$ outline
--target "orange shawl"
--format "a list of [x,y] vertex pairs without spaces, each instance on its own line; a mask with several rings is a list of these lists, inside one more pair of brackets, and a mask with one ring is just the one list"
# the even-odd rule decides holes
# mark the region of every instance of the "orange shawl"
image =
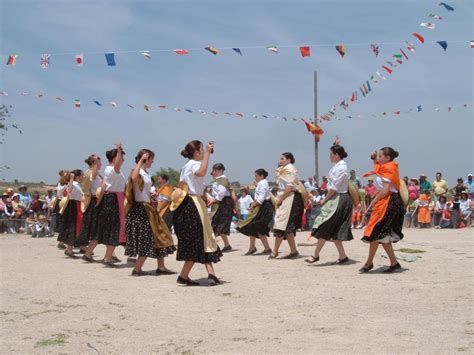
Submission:
[[429,196],[425,194],[421,194],[419,197],[419,200],[425,202],[426,204],[425,206],[421,206],[421,204],[418,208],[418,223],[429,224],[431,221],[431,217],[429,209],[429,204],[431,200]]
[[[399,170],[398,163],[393,161],[384,164],[374,163],[374,170],[363,175],[365,177],[372,175],[377,175],[381,177],[389,179],[397,190],[398,192],[400,188]],[[377,202],[375,204],[372,209],[372,212],[367,226],[364,231],[364,237],[370,237],[374,228],[377,223],[381,221],[385,214],[386,213],[390,198],[390,194],[385,197]]]

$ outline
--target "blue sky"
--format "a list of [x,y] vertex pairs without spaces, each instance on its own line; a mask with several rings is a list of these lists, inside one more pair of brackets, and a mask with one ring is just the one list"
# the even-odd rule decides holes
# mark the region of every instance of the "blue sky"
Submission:
[[[122,142],[127,153],[125,169],[130,171],[135,153],[144,146],[156,152],[154,170],[168,166],[179,169],[186,161],[178,154],[189,139],[216,140],[216,151],[211,161],[224,163],[231,180],[250,181],[256,168],[268,169],[271,178],[281,152],[290,151],[296,155],[296,165],[302,178],[314,174],[314,143],[302,123],[289,123],[273,119],[251,119],[252,114],[310,118],[313,114],[313,72],[317,69],[319,85],[319,114],[325,113],[333,104],[347,97],[365,81],[408,40],[416,45],[417,51],[385,81],[373,86],[371,94],[351,107],[341,117],[402,110],[401,117],[345,119],[321,124],[325,132],[320,143],[320,175],[325,175],[330,168],[328,149],[337,133],[349,153],[348,166],[361,173],[371,168],[368,156],[372,150],[389,145],[400,151],[401,173],[412,177],[424,172],[432,178],[437,170],[443,171],[452,186],[457,176],[464,176],[473,171],[472,118],[473,51],[467,42],[474,38],[472,1],[449,0],[455,11],[449,13],[435,1],[382,0],[348,1],[28,1],[1,0],[0,91],[8,91],[9,97],[0,96],[0,104],[13,105],[12,120],[21,126],[23,135],[11,130],[0,150],[0,162],[11,167],[1,178],[54,182],[59,169],[86,168],[82,160],[92,153],[104,154],[116,142]],[[313,46],[310,58],[301,58],[298,48],[281,48],[277,55],[262,49],[243,49],[243,57],[227,49],[215,56],[203,50],[182,57],[170,52],[152,53],[152,60],[147,60],[137,53],[119,53],[127,51],[180,48],[286,46],[307,44],[330,46]],[[246,113],[245,118],[173,112],[173,107]],[[419,44],[410,34],[415,31],[424,35],[427,41],[447,40],[449,46],[446,52],[434,43]],[[368,45],[353,46],[349,43],[393,43],[380,46],[380,55],[376,59]],[[103,53],[116,51],[117,67],[107,67]],[[41,53],[51,53],[51,66],[45,70],[39,66]],[[332,45],[347,43],[346,57],[341,58]],[[84,67],[76,67],[73,57],[78,53],[85,53]],[[15,67],[5,65],[8,54],[20,54]],[[431,31],[418,26],[422,22],[436,22],[437,28]],[[422,113],[402,113],[423,104]],[[443,20],[429,19],[429,12],[443,16]],[[72,101],[81,99],[81,109],[75,109]],[[31,95],[39,91],[46,96],[40,100]],[[127,102],[139,106],[134,110],[126,108]],[[149,113],[142,109],[142,104],[152,105]],[[157,109],[159,104],[168,104],[168,110]],[[65,103],[54,100],[55,96],[65,97]],[[115,110],[109,104],[110,100],[119,103]],[[97,107],[92,100],[99,100],[105,106]],[[30,96],[21,97],[22,90],[29,92]],[[451,113],[446,112],[448,106],[455,107]]]

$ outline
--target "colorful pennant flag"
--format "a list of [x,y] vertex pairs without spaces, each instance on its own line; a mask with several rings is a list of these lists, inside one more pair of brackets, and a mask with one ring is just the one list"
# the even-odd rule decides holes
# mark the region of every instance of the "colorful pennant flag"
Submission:
[[370,47],[375,56],[377,57],[379,53],[379,48],[378,44],[374,44],[376,43],[372,44],[371,43]]
[[310,57],[310,47],[308,46],[302,46],[301,48],[300,46],[300,51],[303,58],[306,57]]
[[205,51],[206,50],[215,55],[217,55],[219,53],[219,49],[215,48],[216,47],[208,46],[210,47],[205,47]]
[[350,101],[351,99],[351,102],[355,102],[357,99],[357,91],[354,91],[352,94]]
[[146,50],[147,51],[142,51],[141,53],[143,56],[144,57],[147,59],[151,59],[151,55],[150,51]]
[[402,55],[400,54],[393,54],[394,59],[395,58],[402,59]]
[[424,37],[419,34],[415,32],[411,34],[418,39],[421,43],[424,43],[425,41]]
[[244,117],[243,113],[239,112],[237,112],[234,114],[242,118]]
[[185,109],[186,112],[192,113],[193,111],[189,109]]
[[175,49],[174,52],[179,55],[186,55],[190,52],[188,50],[184,49]]
[[149,106],[145,104],[144,106],[144,110],[147,112],[151,111],[150,110]]
[[438,15],[436,15],[432,13],[430,13],[429,16],[430,17],[440,20],[441,20],[443,19],[444,18]]
[[84,58],[83,54],[78,54],[75,56],[75,60],[77,65],[78,66],[82,67],[83,66]]
[[399,115],[400,115],[401,111],[395,111],[394,114]]
[[63,102],[64,100],[62,97],[58,96],[54,98],[57,100]]
[[204,115],[208,114],[205,112],[207,111],[205,111],[201,109],[199,109],[198,112]]
[[405,41],[405,42],[407,45],[407,47],[406,47],[409,51],[414,52],[415,52],[415,47],[411,42]]
[[431,23],[427,23],[423,22],[419,25],[422,27],[430,29],[435,29],[435,24]]
[[374,75],[371,75],[371,78],[370,78],[372,82],[377,83],[378,83],[378,81]]
[[239,48],[233,48],[231,49],[237,53],[242,56],[243,55],[241,49]]
[[102,104],[98,101],[94,100],[96,101],[92,101],[98,106],[102,106]]
[[369,92],[371,91],[371,87],[369,82],[367,79],[366,84],[367,88]]
[[43,98],[44,95],[41,93],[37,93],[39,94],[34,95],[39,99]]
[[0,96],[8,96],[8,93],[5,91],[0,91]]
[[81,103],[79,99],[75,99],[74,101],[75,105],[76,108],[80,108],[81,107]]
[[405,52],[400,48],[400,51],[406,60],[408,60],[409,59]]
[[17,57],[17,55],[10,55],[8,58],[6,65],[16,65]]
[[47,69],[49,67],[50,61],[50,54],[42,54],[41,59],[41,66],[43,69]]
[[365,91],[363,87],[358,88],[360,89],[360,91],[365,98],[366,94]]
[[421,105],[417,105],[416,110],[417,108],[417,112],[421,112],[422,110],[422,106]]
[[386,77],[378,71],[376,71],[376,73],[381,79],[386,80]]
[[393,70],[385,66],[382,66],[382,68],[388,72],[390,74],[391,74]]
[[136,108],[132,105],[128,104],[127,104],[128,107],[132,109]]
[[114,108],[118,107],[117,106],[117,103],[115,102],[110,102],[110,105]]
[[319,142],[320,140],[321,135],[324,134],[324,130],[315,123],[311,123],[306,121],[307,120],[302,119],[303,123],[304,122],[307,129],[312,135],[314,135],[316,141]]
[[449,11],[454,11],[454,8],[447,4],[443,2],[442,2],[438,5],[445,7],[446,10]]
[[346,46],[342,44],[340,45],[336,45],[336,49],[341,56],[342,57],[344,57],[346,49]]
[[471,40],[470,43],[470,48],[474,48],[474,40]]
[[164,109],[168,106],[164,105],[159,105],[158,107],[161,109]]
[[447,49],[448,45],[447,41],[437,41],[437,42],[444,50],[445,52]]
[[268,49],[268,50],[274,53],[278,53],[278,48],[275,46],[270,46],[266,48]]
[[105,55],[106,61],[108,66],[116,66],[115,58],[115,54],[113,53],[106,53]]

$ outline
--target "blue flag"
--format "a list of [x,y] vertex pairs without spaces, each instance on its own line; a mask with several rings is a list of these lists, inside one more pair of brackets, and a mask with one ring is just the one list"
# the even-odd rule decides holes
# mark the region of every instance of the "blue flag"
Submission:
[[240,49],[241,48],[232,48],[233,51],[234,49],[234,51],[242,56],[243,55]]
[[109,66],[116,66],[115,58],[114,57],[114,53],[106,53],[105,55],[108,67]]
[[447,4],[443,2],[442,2],[438,5],[443,6],[445,7],[447,11],[454,11],[454,8]]
[[96,105],[101,106],[103,105],[98,101],[93,101]]
[[421,105],[417,105],[417,112],[421,112],[422,110],[422,106]]
[[186,109],[184,110],[190,113],[194,112],[193,111],[189,109]]
[[448,45],[447,41],[437,41],[437,42],[444,50],[445,52],[446,50]]

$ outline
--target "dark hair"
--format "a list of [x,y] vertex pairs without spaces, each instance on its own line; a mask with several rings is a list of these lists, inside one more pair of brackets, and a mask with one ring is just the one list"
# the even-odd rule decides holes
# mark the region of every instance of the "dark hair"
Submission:
[[443,195],[439,197],[439,202],[443,197],[445,204],[447,201],[447,200],[446,196]]
[[186,158],[191,159],[193,158],[195,152],[200,150],[202,147],[202,142],[198,140],[194,140],[190,142],[189,142],[181,152],[181,155]]
[[74,174],[74,178],[78,177],[83,175],[83,171],[79,169],[74,169],[76,170],[72,170],[71,173]]
[[101,159],[98,156],[98,155],[93,154],[91,155],[87,158],[86,157],[85,162],[90,168],[95,163],[98,158]]
[[169,176],[166,174],[159,174],[158,176],[160,177],[167,182],[169,181]]
[[379,150],[384,154],[384,155],[389,157],[390,159],[390,161],[392,161],[399,156],[399,152],[390,147],[384,147]]
[[[115,148],[108,151],[106,151],[106,156],[108,160],[109,163],[112,163],[116,156],[117,156],[118,152],[119,151]],[[126,154],[125,153],[122,149],[122,156]]]
[[440,172],[436,172],[436,175],[438,175],[442,176],[442,173]]
[[342,159],[346,158],[348,155],[343,146],[339,145],[333,145],[330,149],[333,154],[337,155]]
[[225,171],[225,168],[223,164],[221,163],[217,163],[213,165],[212,170],[218,170]]
[[135,163],[138,163],[144,154],[148,153],[149,154],[149,158],[153,158],[155,155],[153,151],[143,148],[145,149],[142,149],[138,152],[136,157],[135,158]]
[[268,176],[268,172],[262,168],[258,169],[255,171],[255,175],[256,174],[260,176],[263,176],[265,178]]
[[286,152],[282,153],[282,155],[283,156],[287,159],[291,161],[292,165],[293,164],[295,163],[295,159],[292,153],[290,152]]

